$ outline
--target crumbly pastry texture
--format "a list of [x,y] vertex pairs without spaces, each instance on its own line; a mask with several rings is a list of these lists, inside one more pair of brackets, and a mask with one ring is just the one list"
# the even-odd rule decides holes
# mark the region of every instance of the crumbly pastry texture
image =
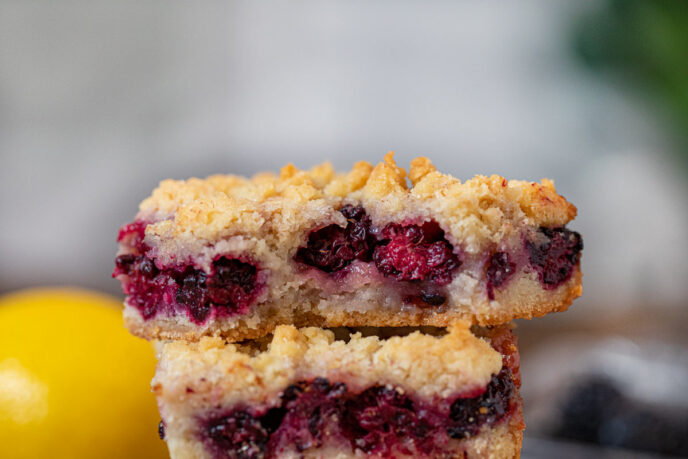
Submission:
[[[221,441],[233,441],[233,449],[218,451],[204,435],[217,435],[217,427],[208,428],[209,419],[228,419],[239,411],[250,413],[265,412],[279,404],[293,388],[301,384],[300,394],[316,390],[302,384],[325,378],[329,393],[343,383],[350,393],[359,394],[371,388],[387,388],[421,403],[449,411],[449,403],[458,396],[473,396],[495,381],[495,376],[509,366],[510,376],[516,383],[509,415],[466,436],[444,437],[441,448],[409,453],[408,449],[395,451],[395,457],[447,457],[492,458],[519,457],[523,426],[519,394],[518,352],[509,327],[472,330],[467,322],[454,323],[443,335],[422,330],[387,338],[353,332],[345,339],[335,339],[341,332],[312,328],[297,329],[292,326],[278,326],[273,336],[258,341],[229,344],[217,337],[206,337],[195,343],[177,342],[156,342],[160,362],[152,385],[160,408],[167,443],[173,458],[234,457],[263,457],[268,440],[263,439],[262,451],[255,445],[261,442],[245,440],[251,432],[222,431]],[[363,450],[355,448],[362,440],[342,441],[332,424],[323,424],[315,428],[309,423],[310,434],[292,429],[291,434],[284,434],[284,427],[276,431],[288,436],[280,448],[270,443],[267,452],[275,457],[387,457],[379,449]],[[293,421],[294,412],[312,421],[314,416],[327,418],[327,408],[312,410],[287,405],[290,412],[281,414],[284,424]],[[242,424],[224,422],[222,429],[235,429],[237,425],[246,426],[248,422]],[[299,445],[300,451],[292,450],[294,444]],[[383,416],[385,412],[380,410],[375,416]]]
[[[560,270],[554,261],[533,251],[561,242],[575,247],[570,231],[561,229],[576,216],[576,208],[557,193],[551,180],[533,183],[479,175],[465,182],[437,171],[427,158],[413,159],[408,173],[396,164],[390,152],[378,166],[359,161],[349,173],[336,173],[328,162],[304,172],[289,164],[277,174],[261,173],[250,179],[231,175],[215,175],[205,179],[165,180],[141,205],[135,221],[143,223],[142,242],[145,253],[158,270],[177,268],[176,286],[170,281],[156,281],[156,287],[169,289],[155,301],[169,302],[161,313],[142,313],[152,308],[140,305],[150,293],[126,301],[125,322],[134,334],[150,339],[174,339],[195,340],[210,334],[234,341],[264,336],[280,324],[303,326],[445,326],[459,319],[482,325],[498,325],[516,318],[530,318],[566,309],[582,291],[578,255],[561,250],[555,254],[571,266],[564,266],[565,274],[552,281],[550,272]],[[179,310],[179,290],[191,277],[182,277],[180,266],[190,266],[210,280],[221,257],[254,268],[251,291],[238,294],[246,306],[222,315],[209,299],[192,314]],[[313,237],[344,238],[362,222],[386,244],[363,255],[347,253],[345,267],[329,265],[322,269],[308,265],[308,257],[318,258],[323,245]],[[429,260],[443,250],[439,268],[446,271],[430,281],[435,271],[413,265],[418,259]],[[125,236],[118,255],[140,255]],[[357,223],[341,209],[364,209]],[[424,236],[407,236],[409,225],[425,230]],[[127,292],[127,270],[116,272]],[[332,251],[337,257],[352,248],[339,249],[335,242]],[[193,304],[199,295],[192,292],[183,300]],[[362,239],[354,243],[355,251],[370,241]],[[419,256],[416,247],[425,247]]]
[[396,165],[391,152],[376,168],[366,162],[357,162],[349,173],[337,174],[328,162],[306,171],[300,170],[292,165],[285,166],[278,175],[263,172],[250,179],[232,175],[215,175],[206,179],[166,180],[140,206],[140,218],[158,222],[148,226],[145,233],[152,238],[183,240],[192,245],[199,239],[208,242],[217,241],[236,235],[249,236],[258,235],[270,245],[288,243],[295,231],[309,229],[329,214],[331,220],[343,220],[333,212],[333,204],[339,204],[346,200],[360,202],[382,222],[395,220],[397,215],[408,215],[410,210],[441,215],[455,239],[470,240],[467,250],[478,251],[485,238],[505,230],[506,222],[514,214],[536,226],[563,226],[576,216],[576,208],[557,193],[553,181],[545,179],[540,183],[507,180],[499,176],[478,176],[463,183],[450,175],[439,173],[427,158],[419,157],[412,161],[408,176],[404,170]]
[[[448,396],[457,391],[485,386],[492,375],[498,373],[502,365],[501,355],[485,341],[475,337],[464,322],[453,326],[447,335],[438,338],[418,331],[404,337],[397,336],[386,339],[354,333],[348,342],[336,340],[333,331],[312,327],[298,329],[292,326],[278,326],[268,351],[257,353],[250,345],[228,344],[218,337],[204,337],[199,343],[189,344],[179,341],[162,344],[161,363],[156,381],[165,379],[165,394],[173,398],[183,398],[188,386],[196,393],[204,390],[196,384],[220,387],[228,404],[240,401],[260,402],[267,394],[270,398],[295,381],[337,373],[355,388],[363,388],[375,383],[399,385],[424,397]],[[204,374],[205,381],[196,380],[198,374]]]

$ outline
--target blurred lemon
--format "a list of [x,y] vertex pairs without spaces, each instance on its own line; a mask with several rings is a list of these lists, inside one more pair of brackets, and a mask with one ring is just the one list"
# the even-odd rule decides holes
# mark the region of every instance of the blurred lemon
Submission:
[[74,289],[37,289],[23,291],[0,297],[0,458],[151,458],[167,456],[165,445],[157,436],[158,415],[150,385],[155,363],[152,347],[145,341],[130,336],[123,327],[121,315],[121,302],[111,297]]

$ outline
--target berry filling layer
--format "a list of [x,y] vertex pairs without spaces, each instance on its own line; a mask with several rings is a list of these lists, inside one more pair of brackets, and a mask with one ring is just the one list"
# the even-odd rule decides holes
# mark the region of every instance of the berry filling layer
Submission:
[[346,228],[333,224],[312,231],[308,236],[306,244],[298,249],[294,258],[298,262],[328,273],[341,272],[356,260],[373,263],[377,271],[386,278],[407,284],[405,301],[422,305],[442,305],[447,299],[442,287],[450,283],[454,273],[461,263],[452,246],[444,237],[444,232],[436,222],[432,221],[416,224],[390,223],[381,229],[373,227],[365,210],[360,206],[345,205],[340,211],[347,220]]
[[[346,205],[340,211],[347,221],[344,227],[333,224],[310,231],[305,244],[297,249],[294,259],[303,268],[318,272],[334,281],[323,291],[336,293],[342,288],[352,290],[368,282],[386,289],[385,295],[420,308],[439,307],[445,304],[449,296],[448,286],[460,270],[484,273],[484,283],[487,299],[494,300],[496,291],[504,288],[518,271],[535,272],[542,287],[547,290],[554,290],[571,279],[579,264],[583,243],[580,234],[563,227],[551,228],[524,229],[524,238],[487,256],[465,254],[450,243],[438,223],[432,220],[421,223],[391,223],[381,228],[375,227],[363,207]],[[222,317],[247,314],[264,288],[268,272],[260,269],[248,256],[218,255],[206,271],[191,263],[164,266],[153,256],[155,252],[144,242],[146,222],[136,221],[121,228],[118,239],[125,253],[117,257],[113,276],[121,280],[129,305],[137,309],[147,321],[163,311],[170,315],[183,312],[196,324],[204,323],[211,317]],[[348,286],[349,274],[354,272],[355,282]]]
[[210,316],[221,317],[247,313],[260,291],[263,284],[259,279],[259,272],[254,264],[234,258],[222,256],[216,257],[209,273],[190,265],[158,266],[155,259],[148,256],[149,248],[143,241],[146,224],[142,222],[135,222],[123,227],[120,231],[118,241],[130,249],[130,253],[119,255],[115,260],[116,266],[112,276],[121,279],[124,292],[128,297],[128,304],[138,309],[144,319],[155,317],[160,311],[173,312],[184,311],[194,323],[201,324]]
[[480,393],[432,403],[421,401],[399,389],[381,385],[371,387],[361,392],[353,392],[342,382],[333,383],[323,377],[291,385],[284,390],[278,406],[262,412],[249,408],[242,408],[201,420],[201,437],[207,448],[218,458],[251,458],[278,457],[282,452],[294,450],[298,452],[329,445],[346,447],[379,457],[392,457],[396,454],[440,456],[449,452],[446,445],[450,439],[465,439],[477,435],[482,428],[492,426],[510,417],[518,404],[511,370],[505,366]]
[[[437,222],[431,220],[420,224],[406,223],[391,223],[381,228],[374,227],[365,210],[360,206],[345,205],[340,211],[348,221],[345,227],[333,224],[311,231],[305,244],[298,249],[293,259],[297,262],[339,277],[346,276],[348,267],[356,260],[374,265],[376,271],[386,278],[403,285],[404,301],[419,306],[438,306],[444,304],[447,296],[445,286],[451,282],[463,263],[453,245],[446,239],[445,234]],[[581,235],[565,228],[538,228],[533,237],[528,237],[524,247],[515,247],[515,254],[503,250],[492,253],[485,265],[486,289],[489,300],[495,300],[495,289],[502,288],[519,268],[525,265],[537,272],[541,285],[546,289],[554,289],[570,279],[578,263],[583,246]]]

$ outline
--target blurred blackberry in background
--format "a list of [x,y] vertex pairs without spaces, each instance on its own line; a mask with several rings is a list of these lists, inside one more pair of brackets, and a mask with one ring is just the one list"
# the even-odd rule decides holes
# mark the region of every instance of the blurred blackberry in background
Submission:
[[591,377],[571,389],[561,406],[561,418],[558,428],[553,432],[554,436],[571,440],[595,443],[605,446],[650,451],[666,454],[688,456],[688,411],[671,411],[643,405],[625,396],[610,379],[598,377]]

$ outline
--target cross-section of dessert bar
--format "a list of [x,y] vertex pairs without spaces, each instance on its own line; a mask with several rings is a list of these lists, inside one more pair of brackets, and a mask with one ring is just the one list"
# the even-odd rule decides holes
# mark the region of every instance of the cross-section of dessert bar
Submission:
[[161,414],[160,434],[167,442],[172,458],[334,458],[357,457],[393,458],[412,457],[439,458],[510,458],[519,456],[524,426],[520,394],[519,354],[514,336],[508,326],[470,329],[466,322],[453,324],[448,330],[367,330],[303,328],[299,330],[292,326],[277,326],[273,338],[240,344],[227,344],[219,337],[206,337],[197,342],[170,342],[158,344],[159,364],[153,383]]
[[131,332],[146,338],[195,340],[207,334],[238,340],[263,336],[280,324],[303,326],[444,326],[458,319],[481,325],[495,325],[566,309],[581,292],[580,256],[583,244],[580,235],[564,226],[574,218],[577,209],[558,194],[550,180],[534,183],[479,176],[465,182],[441,173],[424,157],[413,160],[408,176],[389,153],[377,167],[361,161],[348,173],[337,174],[328,163],[304,172],[288,165],[278,174],[261,174],[249,179],[227,174],[183,181],[165,180],[142,205],[134,221],[121,228],[114,275],[121,281],[126,295],[125,320]]

